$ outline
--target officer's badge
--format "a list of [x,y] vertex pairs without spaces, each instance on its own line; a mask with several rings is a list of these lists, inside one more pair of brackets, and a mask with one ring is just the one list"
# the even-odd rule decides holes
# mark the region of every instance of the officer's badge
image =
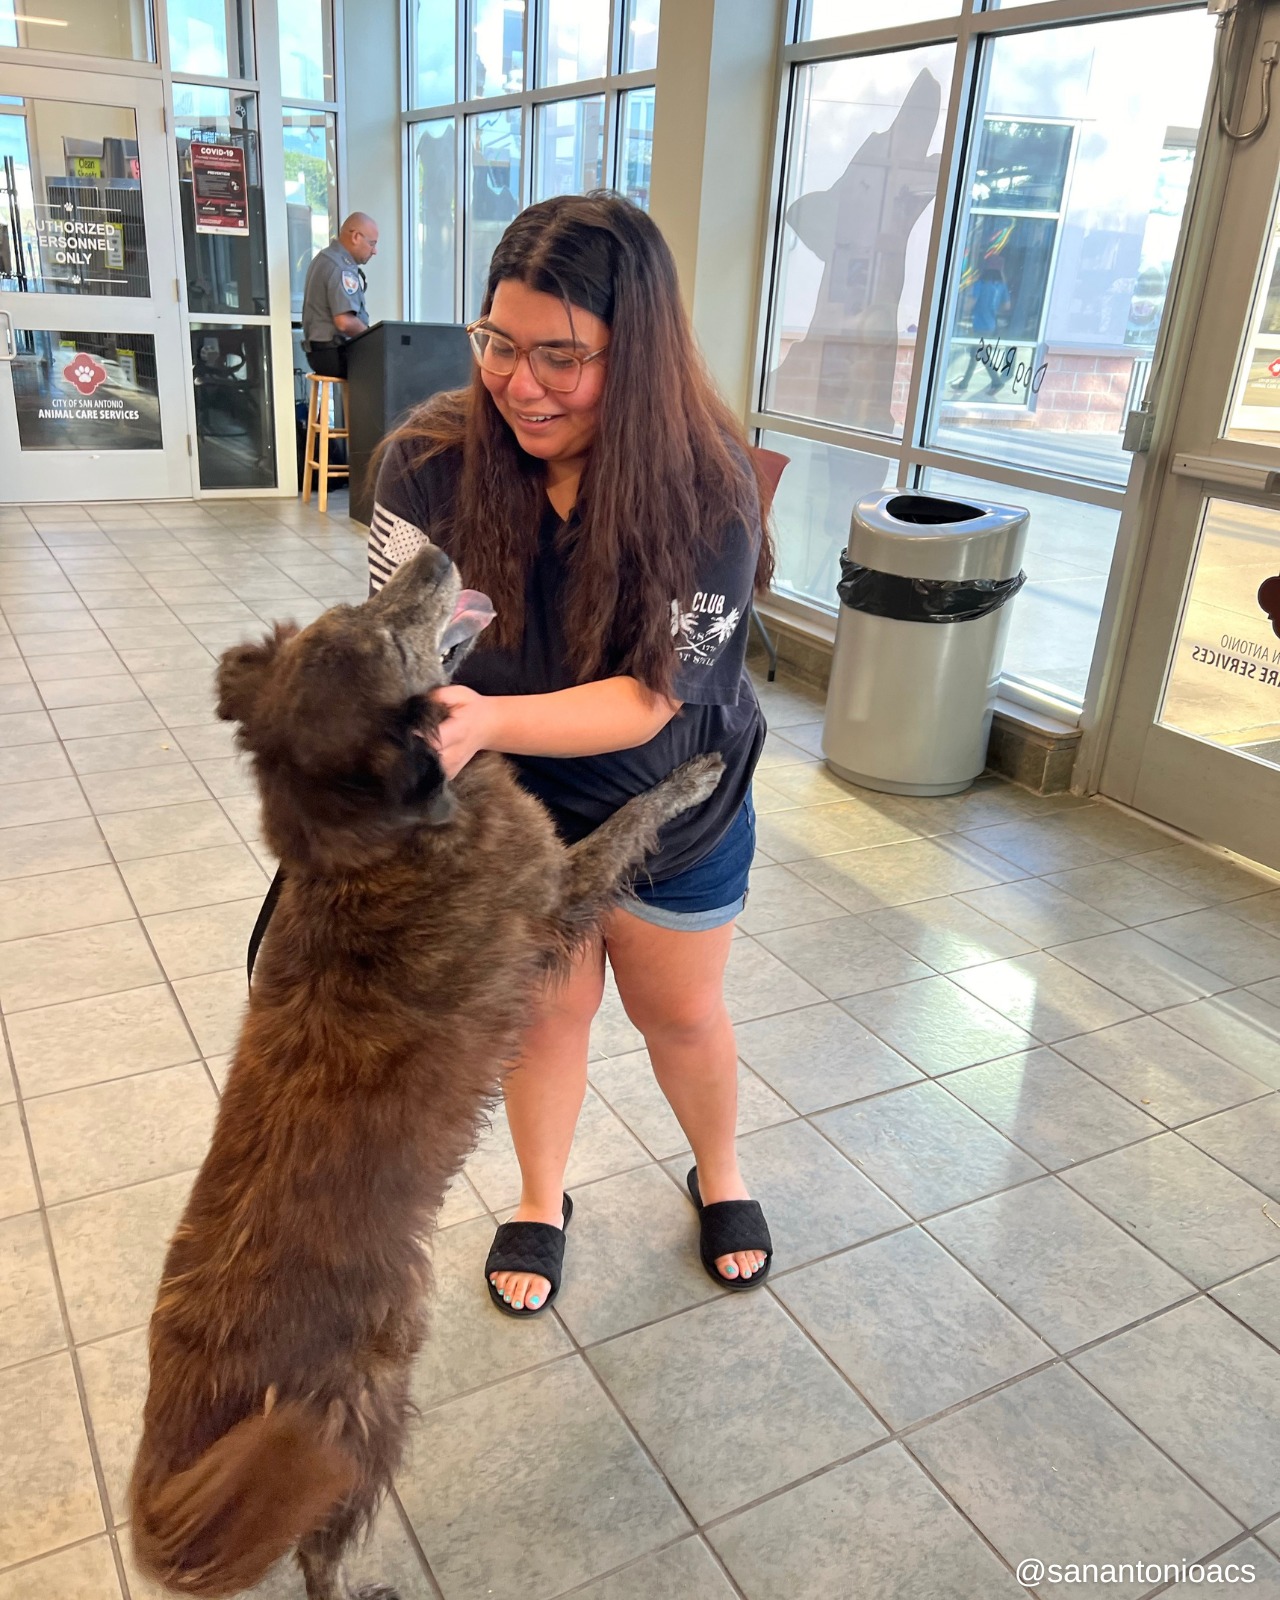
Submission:
[[359,279],[356,272],[344,269],[341,276],[342,286],[345,292],[350,295],[355,295],[359,289]]

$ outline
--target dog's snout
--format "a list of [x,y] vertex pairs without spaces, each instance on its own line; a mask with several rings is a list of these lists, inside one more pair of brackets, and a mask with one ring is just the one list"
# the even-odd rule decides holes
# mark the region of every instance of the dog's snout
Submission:
[[438,582],[443,580],[448,572],[451,565],[451,560],[448,554],[442,549],[437,549],[432,569],[432,578]]

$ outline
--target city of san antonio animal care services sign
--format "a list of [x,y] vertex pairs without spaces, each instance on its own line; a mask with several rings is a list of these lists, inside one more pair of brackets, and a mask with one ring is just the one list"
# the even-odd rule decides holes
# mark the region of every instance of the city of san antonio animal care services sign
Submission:
[[13,375],[20,445],[24,451],[70,450],[95,452],[163,448],[155,379],[139,378],[139,372],[154,374],[154,341],[151,335],[130,334],[130,350],[110,347],[101,356],[67,340],[76,336],[45,335],[46,342],[36,357],[15,364]]
[[248,191],[245,152],[243,146],[192,139],[189,146],[196,231],[200,233],[247,235],[249,231],[247,208]]
[[78,205],[68,201],[57,205],[41,203],[36,205],[36,233],[42,276],[48,282],[68,285],[85,293],[101,292],[94,286],[120,282],[119,277],[110,276],[110,269],[120,272],[124,265],[122,213],[117,209]]

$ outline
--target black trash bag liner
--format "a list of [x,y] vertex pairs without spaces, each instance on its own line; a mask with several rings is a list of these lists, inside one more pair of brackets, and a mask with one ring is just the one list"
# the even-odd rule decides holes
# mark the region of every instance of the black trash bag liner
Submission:
[[1017,594],[1027,579],[1024,571],[1006,579],[928,580],[884,573],[853,562],[844,551],[840,556],[842,577],[836,589],[842,603],[853,610],[897,620],[931,623],[951,623],[978,619],[1000,608]]

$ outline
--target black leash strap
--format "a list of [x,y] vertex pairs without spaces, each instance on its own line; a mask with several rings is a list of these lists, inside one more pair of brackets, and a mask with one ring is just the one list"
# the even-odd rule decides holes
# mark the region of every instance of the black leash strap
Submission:
[[254,967],[260,946],[277,905],[284,881],[283,867],[278,867],[264,899],[251,933],[247,949],[247,980],[251,986]]

